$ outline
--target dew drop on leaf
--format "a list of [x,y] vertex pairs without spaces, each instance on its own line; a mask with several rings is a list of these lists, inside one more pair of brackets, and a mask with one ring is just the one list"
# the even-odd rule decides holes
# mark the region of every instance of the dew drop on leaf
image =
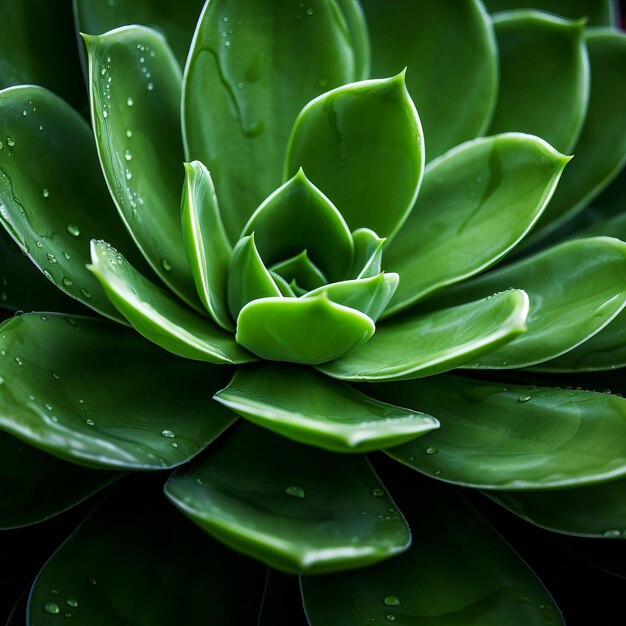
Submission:
[[161,264],[164,270],[169,272],[170,271],[172,270],[172,266],[169,260],[165,258],[164,257],[161,261]]
[[50,194],[49,195],[49,190],[46,188],[44,188],[42,192],[42,194],[44,198],[48,198]]
[[71,607],[74,608],[78,607],[78,601],[74,598],[70,598],[66,600],[66,604]]
[[305,497],[305,490],[298,486],[290,486],[285,489],[285,493],[290,496],[301,499]]
[[526,394],[525,396],[524,394],[519,396],[519,402],[527,402],[531,400],[532,396]]
[[426,449],[426,454],[429,455],[433,455],[438,453],[439,451],[437,447],[431,446]]
[[78,237],[80,235],[80,231],[78,227],[76,225],[72,224],[68,224],[67,227],[67,231],[70,235],[74,237]]
[[132,107],[134,103],[134,102],[132,97],[128,97],[127,100],[127,105],[130,107]]
[[372,495],[376,497],[382,497],[386,494],[385,493],[382,489],[378,488],[376,488],[372,490]]
[[385,597],[383,601],[386,606],[398,606],[400,605],[400,601],[398,597],[393,595],[389,595]]
[[57,603],[52,602],[48,602],[43,605],[43,610],[47,613],[52,615],[56,615],[60,614],[60,608]]
[[15,141],[12,137],[8,136],[6,139],[6,142],[9,147],[11,147],[15,146]]
[[609,529],[603,532],[603,537],[605,538],[614,539],[619,538],[621,537],[621,533],[619,530],[615,529]]
[[163,430],[161,433],[162,436],[168,438],[173,438],[175,437],[175,433],[173,431],[169,430],[165,429],[167,430]]

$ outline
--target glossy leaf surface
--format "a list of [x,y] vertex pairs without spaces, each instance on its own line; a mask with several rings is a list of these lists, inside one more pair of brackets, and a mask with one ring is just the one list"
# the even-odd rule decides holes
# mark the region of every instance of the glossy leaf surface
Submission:
[[426,141],[426,157],[431,160],[453,147],[484,133],[489,123],[497,96],[497,50],[492,24],[481,3],[475,0],[442,0],[420,3],[409,0],[363,0],[363,5],[369,25],[372,43],[372,76],[379,77],[394,74],[408,66],[407,85],[422,120]]
[[214,395],[218,401],[252,422],[301,443],[318,446],[336,452],[364,452],[394,445],[417,437],[438,427],[438,421],[431,416],[374,400],[347,385],[328,378],[308,368],[264,364],[240,368],[228,386]]
[[204,530],[232,548],[261,560],[282,571],[320,573],[354,568],[374,563],[404,551],[410,543],[410,530],[364,456],[342,456],[293,443],[250,425],[241,424],[193,463],[177,470],[166,486],[166,493],[178,507]]
[[365,228],[355,230],[352,234],[355,248],[353,268],[350,275],[359,278],[367,278],[375,276],[381,272],[382,255],[385,238],[380,238],[372,230]]
[[103,241],[92,241],[92,263],[89,267],[102,285],[104,290],[115,306],[138,332],[164,349],[184,357],[218,364],[247,362],[255,359],[237,345],[231,335],[213,325],[211,321],[188,308],[169,293],[148,280],[129,264],[122,255]]
[[599,482],[626,475],[626,400],[607,394],[575,390],[513,386],[452,377],[440,377],[422,381],[413,381],[375,388],[375,397],[431,414],[440,420],[442,427],[419,440],[389,451],[392,457],[430,476],[463,485],[487,489],[520,490],[560,489]]
[[313,183],[327,195],[341,213],[352,230],[365,227],[372,229],[380,236],[387,237],[399,228],[412,208],[422,179],[424,163],[423,134],[418,114],[406,88],[404,72],[392,78],[370,80],[343,86],[324,94],[306,105],[295,122],[288,145],[285,169],[286,176],[292,176],[302,167]]
[[337,0],[337,4],[343,13],[350,37],[351,45],[354,56],[354,80],[364,80],[368,78],[370,74],[371,62],[371,54],[369,37],[367,25],[361,4],[358,0]]
[[183,184],[183,151],[180,132],[181,73],[165,38],[149,28],[130,26],[96,37],[84,37],[89,56],[89,72],[91,113],[99,155],[105,177],[123,222],[155,272],[170,288],[194,306],[200,307],[183,241],[179,209],[181,188]]
[[327,283],[327,279],[324,275],[310,259],[307,250],[305,250],[299,254],[272,266],[271,273],[278,273],[284,280],[290,284],[294,281],[305,290],[312,290]]
[[[589,26],[608,25],[613,23],[614,15],[614,8],[612,0],[533,0],[531,6],[535,8],[569,18],[576,19],[587,18]],[[529,0],[485,0],[484,2],[488,10],[492,12],[504,11],[514,9],[524,9],[529,7]]]
[[409,379],[433,375],[460,366],[481,354],[488,352],[509,341],[524,330],[528,307],[528,299],[525,293],[520,291],[510,291],[494,297],[400,321],[390,322],[380,326],[372,339],[359,349],[349,355],[317,368],[324,373],[339,379],[359,381],[381,381]]
[[258,356],[264,359],[307,364],[317,364],[337,358],[353,350],[366,341],[374,334],[375,328],[374,322],[367,316],[354,309],[336,304],[323,295],[304,299],[284,298],[267,298],[248,303],[240,312],[237,322],[237,342]]
[[508,133],[499,136],[476,140],[462,145],[429,164],[416,204],[404,226],[384,252],[384,268],[400,273],[401,281],[388,313],[400,310],[440,288],[476,274],[498,261],[526,235],[540,216],[553,193],[567,160],[542,140],[528,135]]
[[[176,623],[197,624],[209,616],[221,624],[254,623],[261,603],[265,568],[226,549],[197,530],[169,505],[152,485],[139,484],[135,481],[115,492],[84,521],[46,563],[36,580],[29,599],[28,616],[30,626],[51,626],[67,621],[85,626],[110,626],[114,624],[133,626],[169,626]],[[239,602],[241,587],[246,588],[246,602]],[[159,524],[145,523],[158,518]]]
[[[231,424],[235,416],[210,400],[211,391],[222,387],[228,379],[228,371],[176,358],[146,341],[132,331],[97,319],[33,313],[10,319],[0,327],[0,341],[4,354],[0,358],[0,375],[5,381],[0,387],[0,428],[51,454],[82,465],[107,468],[158,469],[179,465],[199,452]],[[197,394],[197,388],[207,389],[207,394]]]
[[232,242],[237,240],[243,227],[254,210],[281,182],[285,149],[291,127],[301,107],[322,92],[354,80],[355,63],[345,19],[335,0],[317,0],[307,5],[284,0],[214,0],[205,6],[196,31],[185,70],[183,105],[183,128],[188,160],[198,159],[208,167],[214,177],[225,227]]

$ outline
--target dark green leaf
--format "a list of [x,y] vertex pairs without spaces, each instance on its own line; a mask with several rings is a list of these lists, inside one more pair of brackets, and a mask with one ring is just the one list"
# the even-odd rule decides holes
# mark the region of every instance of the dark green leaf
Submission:
[[272,266],[271,273],[278,273],[286,282],[290,283],[294,281],[304,289],[308,291],[324,285],[328,282],[325,276],[309,258],[307,250],[305,250],[300,253],[286,260]]
[[369,37],[367,25],[363,11],[359,0],[337,0],[337,4],[343,12],[346,22],[354,55],[354,80],[365,80],[370,76],[371,54]]
[[234,429],[195,462],[175,472],[166,485],[166,493],[178,507],[204,530],[232,548],[261,560],[281,571],[321,573],[364,566],[388,558],[405,550],[410,543],[410,533],[403,518],[364,456],[344,456],[293,443],[250,425],[242,424]]
[[614,0],[484,0],[486,7],[492,12],[533,7],[562,16],[575,19],[586,18],[590,26],[614,24]]

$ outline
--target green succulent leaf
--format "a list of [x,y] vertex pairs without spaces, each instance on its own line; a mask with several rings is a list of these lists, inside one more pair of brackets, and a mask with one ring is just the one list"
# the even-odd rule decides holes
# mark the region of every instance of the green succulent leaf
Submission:
[[341,280],[347,275],[352,264],[354,248],[351,234],[342,216],[332,203],[307,177],[300,169],[294,176],[266,199],[252,215],[243,230],[242,236],[255,235],[255,243],[264,262],[269,266],[288,259],[306,250],[309,258],[322,272],[332,280]]
[[0,489],[3,495],[0,501],[0,530],[30,525],[50,518],[76,505],[102,489],[119,477],[118,473],[83,469],[42,452],[5,433],[0,432]]
[[437,304],[449,304],[476,298],[513,287],[524,289],[530,297],[530,308],[527,331],[509,344],[479,358],[468,367],[483,369],[505,369],[525,367],[548,361],[573,349],[595,335],[620,313],[626,303],[626,244],[616,239],[605,237],[597,237],[566,242],[533,256],[474,279],[450,290],[436,300]]
[[323,573],[364,566],[388,558],[405,550],[410,543],[410,533],[405,521],[364,456],[338,455],[294,443],[247,424],[242,424],[232,430],[216,445],[207,450],[197,461],[176,471],[165,487],[166,496],[201,528],[235,550],[254,557],[281,571],[291,572]]
[[88,51],[91,112],[96,141],[104,175],[123,222],[154,271],[173,291],[194,307],[200,307],[184,245],[179,211],[181,190],[183,183],[183,151],[180,133],[180,116],[181,78],[180,69],[162,34],[144,27],[128,26],[97,37],[84,36]]
[[237,322],[236,342],[263,359],[306,364],[318,364],[335,359],[357,348],[374,334],[375,324],[368,316],[354,309],[333,302],[323,293],[314,297],[304,298],[266,298],[250,302],[241,310]]
[[433,375],[459,366],[510,341],[525,330],[525,322],[528,310],[528,298],[524,292],[512,290],[486,299],[399,321],[390,322],[380,326],[372,339],[359,349],[349,355],[317,367],[324,373],[339,379],[358,381],[385,381],[409,379]]
[[337,4],[343,13],[350,37],[351,45],[354,56],[354,80],[364,80],[368,78],[370,74],[371,60],[371,55],[369,35],[364,13],[359,0],[337,0]]
[[[82,626],[110,626],[114,624],[133,626],[170,626],[175,623],[197,624],[205,620],[209,606],[211,618],[222,624],[246,624],[255,622],[261,603],[265,568],[226,549],[197,530],[170,506],[156,490],[132,482],[123,490],[117,490],[87,518],[50,558],[37,577],[29,599],[28,620],[29,626],[56,626],[65,617]],[[242,588],[246,589],[246,602],[239,601]],[[159,520],[148,524],[146,520]]]
[[589,67],[584,34],[585,20],[571,21],[538,11],[522,10],[500,14],[494,20],[499,52],[500,74],[498,98],[489,133],[493,134],[509,131],[520,131],[541,137],[561,152],[568,152],[574,147],[583,125],[587,109],[590,82]]
[[327,279],[324,275],[310,259],[308,255],[308,251],[306,250],[286,260],[272,266],[271,271],[272,274],[279,274],[286,282],[290,283],[294,281],[300,286],[307,291],[315,289],[327,283]]
[[281,0],[213,0],[206,4],[198,23],[185,69],[183,103],[183,132],[188,160],[197,159],[205,163],[214,175],[225,227],[231,241],[236,241],[244,225],[257,206],[280,184],[289,130],[301,108],[325,89],[331,89],[355,79],[355,59],[344,15],[335,0],[317,0],[308,4]]
[[209,172],[202,163],[195,161],[190,164],[185,164],[185,182],[181,205],[181,216],[184,241],[188,260],[200,300],[215,322],[226,330],[234,331],[234,325],[228,311],[227,300],[227,279],[232,250],[222,223],[214,186]]
[[610,0],[532,0],[532,3],[527,0],[484,0],[484,4],[492,12],[505,11],[515,9],[525,9],[530,6],[562,16],[574,19],[586,19],[588,25],[594,26],[601,25],[610,25],[614,23],[615,19],[614,3]]
[[71,297],[110,318],[121,319],[85,266],[89,259],[87,243],[92,236],[106,236],[119,245],[125,245],[132,251],[133,245],[118,219],[101,176],[91,131],[86,123],[70,106],[47,90],[37,87],[26,86],[6,89],[0,93],[0,136],[3,147],[0,151],[0,221],[19,247],[54,284]]
[[416,441],[388,451],[392,457],[427,475],[458,484],[484,489],[522,490],[562,489],[605,481],[626,475],[626,400],[609,394],[563,389],[521,387],[447,376],[375,387],[375,397],[432,414],[441,421],[441,428]]
[[564,167],[568,160],[539,138],[515,133],[474,140],[450,151],[428,165],[418,200],[403,228],[386,249],[384,255],[384,268],[398,272],[401,277],[399,287],[386,314],[392,314],[423,298],[432,292],[476,274],[500,260],[527,234],[539,218],[553,194]]
[[356,229],[352,234],[355,250],[353,268],[350,275],[360,279],[365,278],[369,278],[378,275],[381,271],[383,248],[386,238],[379,238],[377,234],[371,230],[366,228]]
[[218,364],[242,363],[257,360],[237,345],[232,335],[214,326],[210,320],[189,309],[169,293],[148,280],[127,262],[125,258],[107,243],[93,240],[91,246],[92,263],[89,267],[100,283],[113,304],[135,329],[146,338],[172,353],[188,358]]
[[[210,396],[228,380],[228,372],[199,363],[177,359],[125,328],[98,319],[34,313],[11,318],[0,327],[0,343],[3,353],[0,357],[0,375],[4,381],[0,388],[0,428],[48,453],[78,464],[94,467],[142,470],[173,467],[187,461],[210,443],[233,422],[235,416],[211,401]],[[197,394],[197,388],[204,388],[207,394]]]
[[406,506],[413,535],[412,547],[404,554],[387,562],[358,571],[321,577],[303,576],[301,582],[305,610],[311,626],[360,626],[366,623],[375,626],[386,626],[391,622],[421,626],[439,624],[447,626],[538,626],[563,624],[561,616],[550,596],[531,570],[488,523],[454,491],[426,484],[419,484],[419,505],[407,501]]
[[363,0],[363,4],[370,29],[372,44],[372,76],[385,76],[395,73],[408,65],[407,80],[408,90],[414,100],[425,130],[427,158],[431,160],[455,146],[482,134],[488,126],[496,102],[498,82],[497,48],[491,20],[478,0],[441,0],[425,2],[410,0]]
[[[297,287],[297,285],[294,278],[290,284],[279,274],[271,270],[270,269],[270,274],[283,297],[291,297],[293,298],[298,297],[293,289]],[[304,293],[307,292],[303,289]]]
[[296,441],[340,453],[353,452],[365,452],[395,445],[413,439],[439,427],[438,421],[429,415],[374,400],[344,383],[337,382],[310,369],[291,366],[263,364],[240,368],[229,385],[214,396],[222,404],[254,423]]
[[302,167],[312,181],[325,192],[339,210],[352,230],[366,227],[385,237],[397,232],[413,206],[422,179],[424,164],[423,134],[419,118],[405,85],[404,71],[393,78],[364,81],[340,87],[317,98],[305,106],[294,124],[287,151],[285,174],[292,175]]

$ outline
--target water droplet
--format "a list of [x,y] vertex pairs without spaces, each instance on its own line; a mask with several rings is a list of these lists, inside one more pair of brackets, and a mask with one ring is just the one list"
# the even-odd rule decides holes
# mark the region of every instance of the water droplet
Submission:
[[126,132],[126,136],[129,138],[131,138],[133,135],[132,130],[128,129]]
[[80,292],[85,298],[89,299],[91,296],[90,292],[88,291],[81,287]]
[[175,433],[172,431],[167,429],[160,432],[163,437],[169,438],[173,438],[175,437]]
[[44,315],[41,315],[40,318],[43,321],[47,321],[48,318]]
[[66,604],[71,607],[74,608],[78,607],[78,601],[74,598],[70,598],[66,600]]
[[229,20],[229,18],[225,16],[223,19],[224,22],[228,22]]
[[129,169],[126,169],[126,179],[128,180],[132,179],[132,174]]
[[429,455],[433,455],[438,453],[439,451],[437,447],[431,446],[426,449],[426,454]]
[[161,264],[164,270],[168,272],[172,270],[172,266],[169,260],[165,258],[164,258],[161,260]]
[[97,582],[95,578],[89,578],[88,581],[90,584],[95,585],[97,584]]
[[54,588],[51,591],[51,593],[57,595],[59,593],[58,589]]
[[174,442],[172,442],[171,445],[171,447],[176,448],[178,447],[178,443]]
[[621,537],[621,533],[619,530],[615,529],[609,529],[603,532],[603,537],[606,538],[612,539],[616,539]]
[[134,103],[134,102],[132,97],[128,97],[127,100],[127,105],[130,107],[132,107]]
[[124,154],[125,158],[127,161],[131,161],[132,159],[132,155],[129,149],[126,149]]
[[105,109],[103,112],[103,116],[105,119],[108,118],[108,113]]
[[60,380],[61,378],[61,377],[57,372],[53,371],[52,370],[52,375],[56,380]]
[[56,615],[60,614],[60,608],[57,603],[52,602],[48,602],[43,605],[43,610],[47,613],[49,614]]
[[6,142],[9,147],[14,147],[15,145],[15,141],[12,137],[8,136],[6,139]]
[[36,245],[38,248],[42,248],[43,247],[43,243],[39,240],[36,241]]
[[396,618],[394,614],[387,614],[386,617],[387,620],[390,621],[395,621]]
[[46,188],[44,188],[42,192],[42,194],[44,198],[48,198],[50,194],[49,195],[49,190]]
[[69,260],[71,257],[69,253],[68,252],[64,252],[63,255],[65,259]]
[[376,497],[382,497],[386,494],[385,493],[382,489],[378,488],[376,488],[371,491],[372,495]]
[[20,357],[16,356],[15,358],[15,362],[20,366],[24,365],[23,364],[23,362]]
[[309,15],[309,16],[314,14],[314,12],[313,8],[309,8],[307,11],[307,15]]
[[400,605],[400,601],[398,597],[393,595],[389,595],[385,597],[383,601],[386,606],[398,606]]
[[302,499],[303,498],[305,497],[305,490],[298,486],[290,486],[285,489],[285,493],[290,496]]
[[80,231],[78,227],[76,225],[72,224],[68,224],[67,227],[67,231],[70,235],[74,237],[78,237],[80,235]]
[[51,411],[53,408],[51,404],[47,403],[43,406],[45,406],[46,410]]
[[53,263],[53,264],[57,262],[57,260],[54,254],[50,253],[47,253],[46,256],[47,260],[51,263]]
[[224,42],[226,47],[230,47],[231,43],[230,45],[230,40],[229,42],[228,40]]
[[519,396],[519,402],[527,402],[531,400],[532,396],[527,394],[523,394]]
[[85,423],[90,426],[94,426],[95,424],[94,420],[90,419],[92,418],[87,418],[86,420],[85,418]]
[[154,90],[154,86],[152,82],[150,82],[149,84],[148,82],[147,88],[149,91],[153,91]]

